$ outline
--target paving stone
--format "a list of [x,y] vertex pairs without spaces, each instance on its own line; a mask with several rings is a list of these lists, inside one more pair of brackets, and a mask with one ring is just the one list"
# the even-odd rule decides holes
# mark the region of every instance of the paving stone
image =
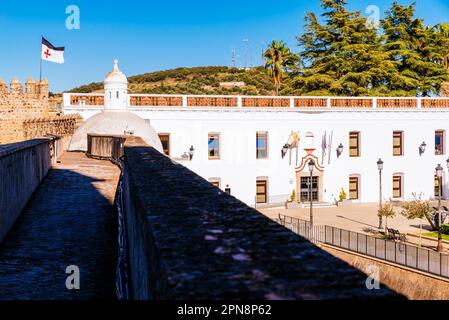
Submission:
[[[113,204],[119,173],[119,169],[110,162],[90,159],[79,153],[67,153],[61,157],[62,163],[57,165],[51,170],[14,226],[0,247],[0,299],[48,299],[52,300],[67,299],[104,299],[115,298],[116,230],[117,230],[116,215]],[[81,275],[80,290],[71,291],[66,289],[65,282],[68,275],[65,273],[66,267],[71,265],[79,266]]]

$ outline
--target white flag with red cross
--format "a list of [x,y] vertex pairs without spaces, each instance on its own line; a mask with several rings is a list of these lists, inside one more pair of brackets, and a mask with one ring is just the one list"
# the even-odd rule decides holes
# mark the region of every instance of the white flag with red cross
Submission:
[[41,59],[45,61],[48,61],[60,64],[64,64],[64,52],[65,48],[63,47],[56,47],[52,45],[49,41],[42,37]]

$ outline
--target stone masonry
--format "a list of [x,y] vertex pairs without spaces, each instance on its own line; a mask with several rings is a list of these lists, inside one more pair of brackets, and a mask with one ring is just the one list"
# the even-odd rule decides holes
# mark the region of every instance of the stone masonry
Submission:
[[15,77],[10,84],[9,91],[7,85],[0,79],[0,144],[4,144],[17,142],[29,139],[44,137],[50,134],[64,137],[71,136],[81,123],[82,118],[78,115],[60,117],[54,101],[49,97],[48,80],[34,81],[31,77],[26,81],[25,86]]
[[368,290],[365,283],[367,276],[322,250],[215,187],[183,166],[174,162],[154,149],[136,141],[126,141],[124,151],[122,184],[124,193],[119,193],[118,207],[123,208],[129,252],[131,298],[139,300],[214,300],[229,299],[233,300],[298,299],[400,299],[404,298],[385,287],[379,290]]

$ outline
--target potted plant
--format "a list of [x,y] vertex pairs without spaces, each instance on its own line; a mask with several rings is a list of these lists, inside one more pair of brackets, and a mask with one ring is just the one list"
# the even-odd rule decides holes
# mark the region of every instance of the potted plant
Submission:
[[345,205],[349,204],[349,200],[347,198],[347,194],[344,189],[345,188],[341,188],[340,194],[339,196],[339,200],[337,204],[338,205]]
[[299,208],[300,202],[301,204],[300,200],[296,200],[296,191],[293,189],[289,199],[286,202],[286,209],[295,209]]

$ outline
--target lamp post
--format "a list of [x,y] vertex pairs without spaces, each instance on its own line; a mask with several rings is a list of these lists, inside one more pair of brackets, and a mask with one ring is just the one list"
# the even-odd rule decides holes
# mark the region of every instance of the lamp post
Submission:
[[439,190],[438,191],[438,220],[439,224],[438,229],[438,240],[437,251],[439,252],[443,252],[444,248],[442,242],[442,216],[441,209],[442,189],[442,182],[443,168],[440,163],[436,168],[436,173],[438,180],[439,185],[438,186]]
[[[377,165],[379,173],[379,210],[383,209],[382,208],[382,173],[384,165],[384,163],[381,158],[377,161]],[[379,229],[382,229],[383,224],[383,220],[381,215],[379,213]]]
[[312,189],[313,173],[315,164],[313,160],[310,160],[308,164],[310,174],[309,189],[310,210],[310,232],[312,231],[313,227],[313,204]]

